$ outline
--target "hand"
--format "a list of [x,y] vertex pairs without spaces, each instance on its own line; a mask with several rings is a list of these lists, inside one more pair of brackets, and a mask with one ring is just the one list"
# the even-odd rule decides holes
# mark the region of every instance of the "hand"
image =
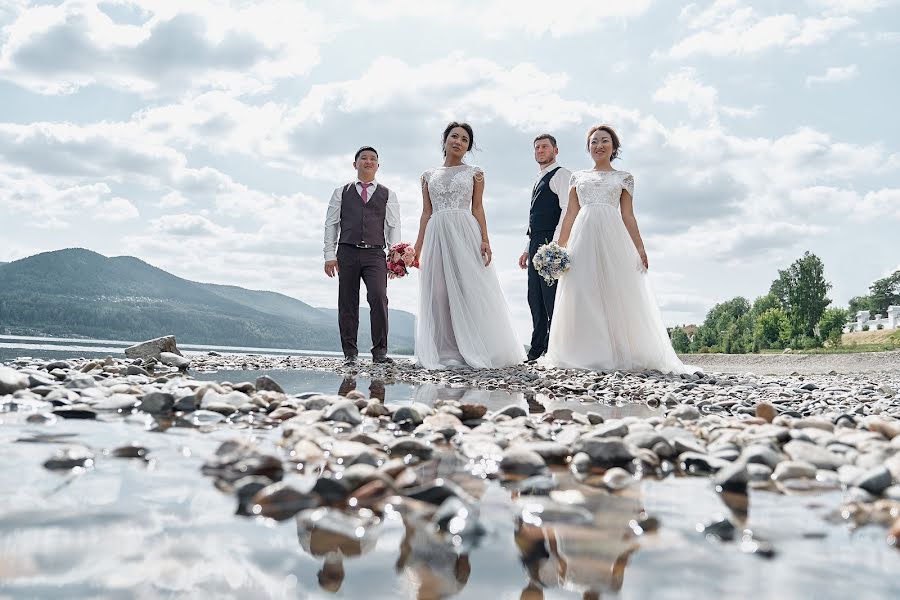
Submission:
[[339,273],[339,266],[337,260],[325,261],[324,270],[328,277],[333,277]]
[[481,255],[484,261],[485,267],[489,266],[491,262],[492,258],[492,252],[488,241],[482,241],[481,246]]
[[642,248],[638,250],[638,253],[642,264],[645,271],[648,270],[649,267],[647,255],[644,249]]
[[521,269],[526,269],[527,267],[528,257],[528,253],[524,252],[519,258],[518,264]]
[[415,268],[420,268],[421,247],[417,247],[416,249],[415,247],[415,255],[414,262],[412,266]]

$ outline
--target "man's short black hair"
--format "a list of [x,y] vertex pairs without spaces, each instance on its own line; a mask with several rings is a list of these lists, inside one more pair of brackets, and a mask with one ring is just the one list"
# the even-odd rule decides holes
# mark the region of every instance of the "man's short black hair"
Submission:
[[549,141],[554,148],[557,148],[557,142],[556,138],[552,135],[548,133],[543,133],[534,138],[533,144],[537,143],[539,140],[546,139]]
[[378,153],[376,149],[370,146],[361,146],[356,152],[354,158],[354,162],[356,162],[362,152],[367,151],[373,151],[378,159]]

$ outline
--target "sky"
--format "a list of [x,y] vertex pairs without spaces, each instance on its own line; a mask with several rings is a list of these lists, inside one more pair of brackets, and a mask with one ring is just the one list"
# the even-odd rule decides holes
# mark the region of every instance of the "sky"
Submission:
[[[361,145],[375,145],[381,157],[378,179],[399,195],[404,241],[415,241],[421,208],[420,173],[441,163],[441,131],[451,119],[471,122],[479,149],[466,159],[486,172],[485,206],[496,266],[521,339],[531,337],[525,274],[516,264],[524,245],[530,194],[537,172],[531,140],[546,131],[559,139],[559,163],[573,170],[592,166],[584,146],[587,129],[602,122],[615,126],[623,143],[616,166],[635,175],[635,210],[650,261],[650,276],[667,325],[700,322],[715,302],[764,294],[777,273],[808,250],[822,257],[835,304],[866,292],[871,282],[900,268],[900,122],[895,113],[900,101],[900,2],[893,0],[700,1],[494,0],[439,2],[404,0],[287,1],[135,0],[44,2],[0,0],[0,262],[67,247],[85,247],[109,256],[132,255],[187,279],[278,291],[317,306],[336,306],[337,283],[323,274],[322,240],[326,205],[333,189],[353,179],[353,152]],[[414,274],[389,285],[390,306],[416,312],[418,278]]]

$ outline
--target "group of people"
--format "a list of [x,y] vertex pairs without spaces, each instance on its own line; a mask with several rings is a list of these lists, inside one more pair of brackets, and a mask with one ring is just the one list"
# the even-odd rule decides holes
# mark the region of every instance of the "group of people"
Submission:
[[[519,267],[528,270],[528,300],[534,325],[528,355],[516,336],[508,307],[495,271],[484,207],[485,174],[481,168],[464,162],[465,156],[475,148],[474,131],[468,123],[450,122],[442,133],[443,165],[426,171],[421,177],[422,209],[415,251],[420,271],[416,347],[416,362],[429,370],[453,367],[500,368],[531,360],[553,367],[610,370],[655,369],[679,374],[689,371],[674,353],[646,275],[649,264],[633,209],[634,180],[630,173],[614,169],[611,163],[619,156],[620,140],[614,129],[606,124],[590,128],[585,144],[594,167],[572,173],[557,163],[559,149],[554,135],[540,134],[534,140],[534,155],[539,171],[530,200],[527,249],[519,258]],[[343,352],[348,363],[357,361],[360,280],[365,283],[371,318],[372,356],[375,363],[393,362],[387,355],[388,316],[386,248],[400,242],[400,211],[396,194],[374,179],[379,165],[377,150],[365,145],[353,156],[357,179],[333,191],[325,224],[325,273],[339,278],[338,313]],[[541,246],[553,241],[568,250],[572,264],[554,286],[541,279],[531,259]]]

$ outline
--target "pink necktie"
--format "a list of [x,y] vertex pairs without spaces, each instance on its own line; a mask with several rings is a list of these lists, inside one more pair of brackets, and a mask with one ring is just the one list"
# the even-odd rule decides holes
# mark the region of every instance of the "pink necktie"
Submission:
[[372,185],[371,183],[365,183],[361,182],[360,184],[362,188],[362,200],[365,205],[368,201],[368,187]]

